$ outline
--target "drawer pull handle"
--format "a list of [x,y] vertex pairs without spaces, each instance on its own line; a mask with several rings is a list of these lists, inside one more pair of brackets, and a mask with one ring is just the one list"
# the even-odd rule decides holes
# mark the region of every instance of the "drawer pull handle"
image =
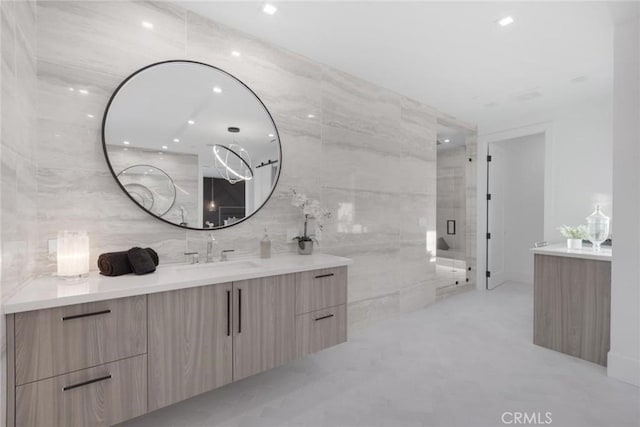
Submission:
[[334,276],[334,273],[328,273],[330,274],[326,274],[315,276],[316,279],[321,278],[330,277]]
[[239,335],[242,331],[242,289],[238,289],[238,333]]
[[227,299],[227,336],[231,336],[231,291],[227,289],[226,293]]
[[68,386],[63,387],[62,391],[67,391],[76,388],[80,387],[94,383],[110,379],[113,378],[111,374],[105,376],[89,380],[79,383]]
[[111,313],[111,309],[106,309],[108,310],[105,310],[89,313],[67,316],[62,317],[62,321],[71,320],[79,318],[87,317]]
[[324,316],[323,316],[319,318],[316,318],[315,321],[317,321],[329,318],[334,317],[334,314],[329,314]]

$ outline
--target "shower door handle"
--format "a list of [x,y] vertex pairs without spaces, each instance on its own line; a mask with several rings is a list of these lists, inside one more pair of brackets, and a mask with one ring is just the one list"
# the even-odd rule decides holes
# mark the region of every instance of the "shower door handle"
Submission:
[[455,235],[456,233],[456,221],[454,220],[447,220],[447,234],[450,235]]

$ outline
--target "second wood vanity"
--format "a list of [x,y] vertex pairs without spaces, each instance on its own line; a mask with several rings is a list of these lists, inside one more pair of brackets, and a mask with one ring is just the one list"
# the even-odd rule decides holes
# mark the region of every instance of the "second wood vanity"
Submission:
[[594,252],[589,248],[578,250],[569,250],[563,245],[552,245],[533,249],[534,257],[534,320],[533,343],[538,345],[595,363],[606,366],[610,342],[611,283],[611,249],[603,249],[599,252]]
[[[235,274],[242,279],[219,282],[220,277],[212,279],[210,284],[196,285],[197,281],[156,293],[155,289],[172,286],[147,276],[132,292],[141,294],[31,310],[16,310],[7,315],[8,403],[7,426],[102,426],[113,425],[283,364],[305,355],[347,341],[347,259],[320,254],[304,260],[306,264],[296,267],[281,260],[268,263],[262,271]],[[4,309],[12,311],[12,307],[50,305],[74,298],[97,299],[99,294],[68,291],[70,296],[35,300],[25,293]],[[292,271],[282,274],[270,274],[272,271]]]

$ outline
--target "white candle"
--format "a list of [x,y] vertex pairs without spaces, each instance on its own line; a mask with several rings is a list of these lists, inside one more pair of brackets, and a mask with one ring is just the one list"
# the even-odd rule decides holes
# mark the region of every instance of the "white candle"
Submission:
[[57,246],[57,275],[61,277],[78,277],[89,273],[89,238],[86,231],[62,231],[58,233]]

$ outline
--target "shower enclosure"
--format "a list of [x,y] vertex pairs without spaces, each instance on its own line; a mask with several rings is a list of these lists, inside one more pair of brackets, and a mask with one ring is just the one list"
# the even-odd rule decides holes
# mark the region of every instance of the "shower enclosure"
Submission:
[[471,168],[473,161],[469,148],[469,141],[475,142],[475,133],[465,129],[449,126],[441,125],[438,132],[437,155],[436,253],[435,257],[438,292],[444,294],[472,281],[472,273],[470,269],[469,255],[473,248],[474,243],[475,227],[469,230],[468,223],[473,212],[469,208],[469,192],[470,182],[474,181]]

